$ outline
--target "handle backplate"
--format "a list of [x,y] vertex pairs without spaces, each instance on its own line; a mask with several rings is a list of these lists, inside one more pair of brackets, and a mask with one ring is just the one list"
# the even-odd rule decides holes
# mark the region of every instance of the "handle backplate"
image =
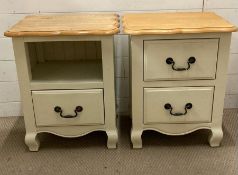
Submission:
[[168,65],[172,65],[172,69],[176,71],[185,71],[190,69],[191,65],[189,64],[194,64],[196,62],[196,58],[192,56],[187,60],[187,67],[185,68],[176,68],[175,66],[175,62],[172,57],[168,57],[166,60],[166,62]]
[[192,108],[193,104],[192,106],[192,103],[187,103],[184,108],[185,111],[183,113],[179,112],[175,113],[173,112],[173,108],[171,104],[170,103],[166,103],[164,106],[165,109],[170,111],[170,115],[176,116],[180,116],[185,115],[187,114],[187,110]]
[[78,116],[78,113],[83,111],[83,107],[81,106],[76,106],[75,111],[74,109],[75,115],[63,115],[63,111],[61,107],[59,106],[55,106],[54,109],[55,112],[61,114],[59,115],[63,118],[74,118]]

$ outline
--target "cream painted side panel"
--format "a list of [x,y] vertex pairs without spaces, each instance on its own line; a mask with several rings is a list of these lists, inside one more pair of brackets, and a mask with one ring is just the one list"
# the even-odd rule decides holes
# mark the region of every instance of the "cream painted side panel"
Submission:
[[39,139],[37,136],[37,130],[35,122],[34,114],[34,110],[33,106],[31,93],[30,88],[31,73],[30,70],[30,62],[28,53],[28,49],[25,45],[24,41],[22,37],[18,37],[20,38],[13,38],[13,45],[16,63],[18,79],[19,81],[20,92],[22,101],[23,112],[24,116],[25,126],[26,131],[25,140],[26,145],[28,146],[30,151],[36,151],[39,149],[40,143]]
[[[215,79],[216,68],[217,56],[219,40],[217,39],[182,39],[178,40],[154,40],[144,41],[144,80],[147,81],[163,80],[184,79]],[[172,69],[172,65],[166,64],[166,59],[170,57],[173,59],[175,63],[174,68],[187,68],[188,66],[187,62],[190,57],[195,57],[196,61],[191,65],[190,69],[182,71],[177,71]]]
[[[71,125],[104,124],[104,116],[103,93],[103,89],[94,89],[92,90],[63,90],[41,91],[33,91],[32,93],[36,122],[36,126],[56,126]],[[78,115],[74,118],[62,118],[59,113],[54,112],[54,108],[57,106],[61,107],[62,111],[63,111],[62,116],[69,115],[75,116],[75,111],[76,106],[80,106],[83,108],[82,112],[78,112]]]
[[[157,123],[194,123],[211,122],[212,111],[213,95],[214,87],[176,87],[172,88],[144,88],[144,124]],[[177,113],[185,113],[185,106],[188,102],[192,104],[192,108],[187,110],[187,114],[179,116],[174,116],[170,114],[170,110],[165,110],[164,105],[168,103],[172,105],[172,114]]]
[[103,73],[104,93],[105,116],[105,130],[108,136],[107,145],[108,148],[116,148],[118,140],[117,123],[116,107],[115,100],[115,84],[114,73],[115,75],[114,66],[114,40],[113,36],[104,36],[101,43],[102,43],[102,59]]

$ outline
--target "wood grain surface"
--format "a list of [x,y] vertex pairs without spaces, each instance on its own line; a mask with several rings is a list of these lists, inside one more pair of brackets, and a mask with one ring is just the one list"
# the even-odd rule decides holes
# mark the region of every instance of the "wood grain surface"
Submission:
[[125,33],[133,35],[154,34],[167,34],[188,33],[195,33],[218,32],[232,32],[237,31],[237,27],[231,24],[219,16],[214,13],[210,12],[179,12],[175,13],[129,13],[124,15],[122,20],[123,24],[124,32]]
[[8,37],[31,36],[58,36],[62,35],[66,36],[77,35],[111,35],[119,32],[119,19],[117,14],[99,13],[93,13],[89,14],[84,13],[80,14],[74,14],[52,15],[35,15],[26,17],[3,34]]

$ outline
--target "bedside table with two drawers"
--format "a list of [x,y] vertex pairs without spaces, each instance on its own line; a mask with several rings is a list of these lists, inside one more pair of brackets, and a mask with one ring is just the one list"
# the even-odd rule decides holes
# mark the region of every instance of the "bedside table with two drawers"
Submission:
[[222,119],[226,80],[226,75],[231,36],[231,32],[235,31],[236,27],[232,25],[213,13],[190,13],[156,13],[134,14],[125,14],[123,20],[124,32],[131,35],[130,39],[131,55],[130,67],[131,71],[132,117],[132,122],[131,139],[134,148],[142,148],[142,141],[141,136],[144,130],[153,130],[170,135],[183,135],[201,129],[208,129],[212,131],[209,140],[210,146],[219,146],[223,136],[222,127]]

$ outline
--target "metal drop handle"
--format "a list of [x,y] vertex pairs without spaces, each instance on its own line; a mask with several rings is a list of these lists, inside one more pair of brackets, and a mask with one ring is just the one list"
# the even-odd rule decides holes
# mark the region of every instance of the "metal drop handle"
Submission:
[[74,118],[78,116],[78,113],[83,111],[83,107],[81,106],[76,106],[75,111],[74,109],[75,115],[63,115],[63,111],[61,107],[59,106],[55,106],[54,109],[55,112],[61,114],[59,115],[63,118]]
[[190,64],[194,64],[196,62],[196,58],[192,56],[193,57],[190,57],[187,61],[187,67],[185,68],[176,68],[175,65],[175,60],[174,62],[173,58],[169,57],[166,59],[166,63],[169,65],[172,65],[172,69],[176,71],[184,71],[189,70],[191,66],[190,65]]
[[192,103],[187,103],[184,108],[185,112],[181,113],[173,113],[173,108],[171,104],[170,103],[166,103],[164,106],[165,109],[170,111],[170,115],[176,116],[180,116],[185,115],[187,114],[187,110],[192,108],[193,104],[192,106]]

